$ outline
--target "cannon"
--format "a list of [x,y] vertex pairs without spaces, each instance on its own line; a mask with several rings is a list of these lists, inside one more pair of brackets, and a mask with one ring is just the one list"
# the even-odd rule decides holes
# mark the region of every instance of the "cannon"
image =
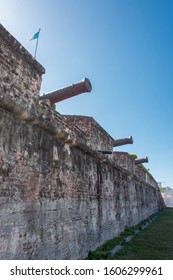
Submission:
[[112,154],[112,151],[103,150],[99,150],[97,151],[103,154]]
[[135,159],[135,163],[136,165],[144,163],[148,163],[148,157],[144,157],[146,158]]
[[128,144],[133,144],[133,140],[132,136],[128,136],[130,137],[118,139],[114,139],[113,146],[114,147],[115,147]]
[[49,99],[52,104],[54,104],[61,101],[72,97],[86,92],[91,92],[92,88],[92,86],[89,80],[90,79],[84,78],[83,80],[77,83],[71,85],[64,88],[47,93],[41,96],[40,95],[40,100],[45,99]]

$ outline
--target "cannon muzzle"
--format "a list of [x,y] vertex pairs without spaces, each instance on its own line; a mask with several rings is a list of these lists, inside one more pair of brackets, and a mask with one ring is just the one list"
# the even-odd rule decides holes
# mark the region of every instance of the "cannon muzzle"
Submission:
[[84,78],[83,80],[75,84],[73,84],[67,87],[57,90],[48,93],[43,95],[44,96],[40,96],[40,99],[49,99],[51,102],[53,104],[61,101],[72,97],[86,92],[91,92],[92,88],[92,86],[89,80],[90,79]]
[[146,158],[135,159],[135,163],[136,165],[144,163],[148,163],[148,157],[144,157]]
[[133,144],[133,140],[132,136],[128,136],[130,137],[118,139],[114,139],[113,147],[115,147],[128,144]]

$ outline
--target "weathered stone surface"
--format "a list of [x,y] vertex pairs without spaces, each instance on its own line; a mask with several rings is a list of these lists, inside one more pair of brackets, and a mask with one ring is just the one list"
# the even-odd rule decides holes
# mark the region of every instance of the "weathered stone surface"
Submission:
[[0,91],[7,95],[13,100],[20,104],[21,103],[26,107],[31,110],[35,105],[35,101],[37,100],[39,92],[41,85],[41,76],[45,71],[43,67],[29,54],[13,36],[6,31],[4,27],[0,23],[0,85]]
[[[0,33],[3,33],[0,46],[1,60],[0,77],[3,82],[0,86],[0,213],[0,259],[82,259],[86,257],[89,251],[95,249],[109,239],[120,233],[124,228],[138,223],[158,210],[162,202],[157,185],[153,178],[148,174],[147,181],[145,174],[139,176],[135,169],[122,166],[112,157],[99,154],[92,143],[88,145],[88,139],[85,132],[75,125],[69,124],[66,118],[53,110],[48,104],[39,102],[38,91],[41,78],[42,68],[24,51],[17,53],[15,45],[18,51],[20,45],[0,26]],[[14,68],[18,69],[18,59],[23,68],[19,71],[20,83],[11,77],[13,66],[9,56],[14,58]],[[5,70],[10,78],[7,92],[4,88]],[[103,128],[98,133],[101,144],[106,143],[103,133]],[[23,88],[28,78],[31,82],[28,89]],[[18,86],[18,97],[15,90]],[[24,96],[27,91],[28,99]],[[30,71],[33,66],[35,72]]]
[[129,176],[111,165],[104,163],[81,150],[76,147],[71,146],[57,139],[38,127],[16,118],[8,112],[1,108],[0,137],[0,168],[1,172],[0,177],[0,203],[1,211],[0,234],[3,245],[0,255],[2,259],[72,259],[85,258],[89,250],[93,250],[107,240],[120,233],[125,227],[135,224],[155,212],[158,208],[156,196],[157,192],[153,187],[141,182],[134,176]]
[[123,169],[125,169],[133,174],[134,174],[134,161],[127,152],[119,152],[115,151],[117,152],[114,151],[113,153],[114,161],[119,165],[123,167]]
[[108,150],[112,151],[114,139],[91,117],[86,116],[68,115],[64,115],[67,120],[74,125],[80,129],[85,133],[85,137],[87,141],[87,145],[90,146],[97,151],[98,150]]

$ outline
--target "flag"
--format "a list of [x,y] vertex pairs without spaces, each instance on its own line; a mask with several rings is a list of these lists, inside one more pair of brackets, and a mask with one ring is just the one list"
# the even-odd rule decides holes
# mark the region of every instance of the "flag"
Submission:
[[29,40],[30,41],[36,39],[38,39],[40,31],[40,28],[39,31],[32,36]]

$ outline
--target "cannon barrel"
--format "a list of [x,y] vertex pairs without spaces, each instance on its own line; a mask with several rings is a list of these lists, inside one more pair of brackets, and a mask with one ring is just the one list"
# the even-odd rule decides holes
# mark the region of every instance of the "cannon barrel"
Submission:
[[112,154],[112,151],[103,150],[99,150],[97,151],[103,154]]
[[124,145],[129,144],[133,144],[133,140],[132,136],[128,136],[130,137],[118,139],[114,139],[113,147]]
[[49,99],[51,102],[53,104],[72,97],[86,92],[90,92],[92,90],[92,86],[89,80],[90,79],[84,78],[83,80],[79,82],[66,87],[61,89],[50,92],[41,96],[40,95],[40,99]]
[[148,157],[144,157],[146,158],[135,159],[135,164],[136,164],[139,165],[137,164],[147,163],[148,161]]

